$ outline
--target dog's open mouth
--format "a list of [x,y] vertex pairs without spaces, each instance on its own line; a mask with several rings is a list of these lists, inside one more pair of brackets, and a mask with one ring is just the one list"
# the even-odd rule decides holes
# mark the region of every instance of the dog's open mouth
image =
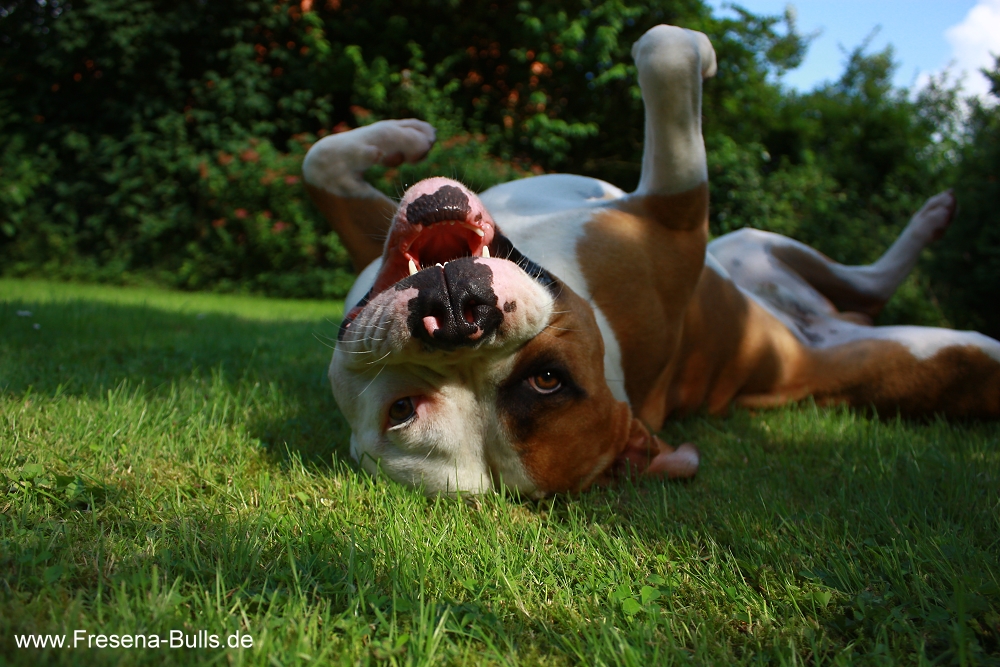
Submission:
[[427,224],[413,225],[413,232],[399,242],[398,251],[407,262],[406,275],[411,275],[426,267],[444,263],[465,257],[491,257],[489,243],[494,235],[495,226],[490,222],[484,225],[481,214],[478,219],[471,222],[464,220],[442,220]]
[[413,188],[418,194],[407,193],[393,221],[383,255],[382,265],[371,289],[365,297],[345,315],[340,332],[341,338],[346,329],[373,297],[423,270],[437,267],[440,271],[447,262],[468,258],[492,258],[508,260],[516,264],[529,275],[547,287],[554,285],[556,281],[549,273],[517,251],[512,244],[497,228],[489,213],[475,195],[456,184],[426,186],[430,181],[424,181]]
[[[415,197],[406,196],[393,222],[383,256],[383,264],[373,286],[372,293],[377,294],[423,269],[467,257],[495,257],[490,246],[494,239],[496,231],[495,223],[475,196],[457,185],[447,184]],[[420,188],[423,183],[413,188]]]

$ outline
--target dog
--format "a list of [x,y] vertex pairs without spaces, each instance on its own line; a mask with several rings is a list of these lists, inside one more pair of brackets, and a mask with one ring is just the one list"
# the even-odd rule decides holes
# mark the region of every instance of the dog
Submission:
[[748,228],[709,242],[707,167],[701,128],[702,81],[717,70],[714,49],[705,34],[665,25],[650,29],[632,48],[646,113],[641,181],[632,194],[594,178],[547,174],[499,185],[477,195],[455,180],[433,177],[409,187],[398,204],[375,190],[361,177],[368,167],[422,160],[436,139],[433,127],[416,119],[384,121],[321,139],[308,152],[302,167],[307,191],[340,237],[358,272],[328,372],[335,398],[352,429],[351,454],[365,468],[432,493],[480,493],[502,487],[533,497],[581,490],[629,473],[682,479],[696,474],[700,456],[694,445],[668,446],[655,435],[669,414],[704,409],[717,414],[732,404],[763,408],[813,396],[818,404],[872,406],[881,412],[1000,417],[1000,343],[979,333],[909,326],[871,327],[871,320],[914,266],[922,248],[947,228],[957,207],[952,192],[939,193],[924,205],[881,259],[869,266],[845,266],[792,239]]

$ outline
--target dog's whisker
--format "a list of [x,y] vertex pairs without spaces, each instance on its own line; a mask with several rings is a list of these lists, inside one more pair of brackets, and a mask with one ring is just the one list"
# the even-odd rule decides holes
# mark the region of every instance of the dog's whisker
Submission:
[[363,340],[373,342],[381,342],[385,340],[384,338],[370,338],[361,337],[357,338],[353,338],[348,342],[355,343],[359,340]]
[[392,350],[390,350],[384,355],[380,358],[367,363],[369,364],[367,365],[373,365],[379,363],[388,357],[392,352]]
[[389,365],[385,363],[379,370],[368,384],[358,395],[359,399],[378,378],[383,370]]
[[332,350],[336,349],[337,346],[335,340],[333,345],[314,333],[313,336],[320,344]]

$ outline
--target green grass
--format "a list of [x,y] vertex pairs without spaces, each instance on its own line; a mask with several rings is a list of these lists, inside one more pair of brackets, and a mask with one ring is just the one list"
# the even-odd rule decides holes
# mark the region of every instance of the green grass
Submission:
[[[694,440],[704,452],[703,470],[690,484],[647,482],[534,503],[496,494],[471,503],[423,496],[359,472],[347,457],[348,428],[333,402],[325,373],[341,305],[0,280],[0,662],[15,664],[543,664],[930,664],[1000,664],[1000,430],[997,424],[879,421],[848,411],[801,407],[672,421],[665,433],[667,441]],[[15,634],[72,632],[113,634],[250,633],[255,646],[248,649],[17,649]]]

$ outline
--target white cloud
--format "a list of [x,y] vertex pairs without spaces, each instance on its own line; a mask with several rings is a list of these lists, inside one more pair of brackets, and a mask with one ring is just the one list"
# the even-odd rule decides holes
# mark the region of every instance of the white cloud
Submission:
[[951,46],[955,69],[959,72],[965,72],[965,88],[967,92],[984,98],[990,89],[988,80],[980,73],[980,68],[992,66],[995,62],[992,54],[1000,54],[1000,0],[979,0],[960,23],[950,27],[945,32],[945,37]]

